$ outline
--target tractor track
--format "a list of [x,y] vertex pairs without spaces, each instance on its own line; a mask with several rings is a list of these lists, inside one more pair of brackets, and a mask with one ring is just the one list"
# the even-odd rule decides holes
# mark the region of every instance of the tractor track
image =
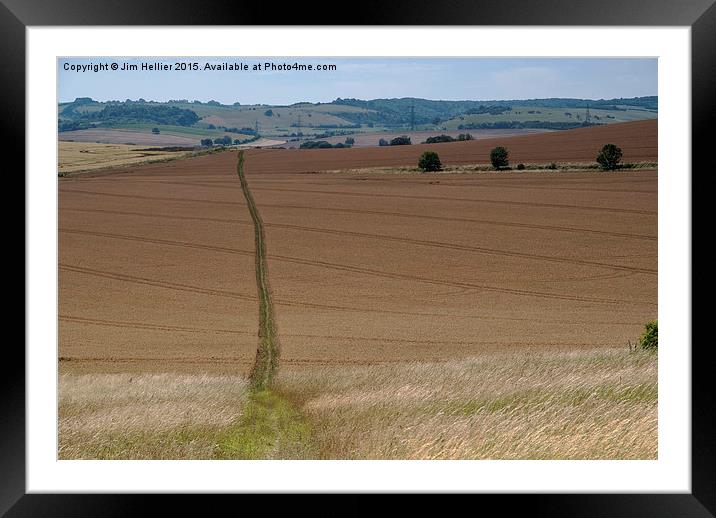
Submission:
[[238,155],[237,170],[242,190],[254,225],[255,237],[255,259],[257,287],[259,302],[259,345],[257,350],[256,359],[250,378],[253,387],[259,391],[269,387],[277,371],[280,352],[280,347],[273,306],[272,297],[268,276],[268,267],[263,223],[250,190],[244,174],[244,151],[239,151]]
[[656,215],[656,211],[647,210],[592,206],[547,203],[514,201],[467,198],[440,197],[436,196],[404,195],[373,193],[358,193],[342,191],[316,190],[261,187],[256,189],[257,191],[298,192],[317,194],[376,198],[374,197],[405,199],[410,199],[475,203],[546,208],[580,210],[613,213],[624,213],[633,214]]
[[[60,321],[82,324],[133,329],[175,332],[204,333],[254,335],[250,331],[203,328],[197,328],[164,324],[150,324],[143,322],[138,322],[119,320],[96,319],[66,315],[59,315]],[[328,334],[308,334],[295,333],[284,335],[287,337],[303,339],[327,339],[346,342],[370,342],[400,344],[431,345],[438,345],[453,344],[466,346],[487,345],[497,345],[506,343],[505,341],[443,340],[429,339],[393,338],[389,337],[332,335]],[[529,341],[509,341],[510,345],[520,346],[535,345]],[[594,344],[585,342],[581,343],[569,341],[570,345],[587,347]]]
[[[323,304],[279,299],[275,299],[274,304],[279,306],[294,307],[350,312],[388,314],[393,314],[406,316],[437,317],[455,319],[469,319],[495,321],[537,322],[544,324],[573,325],[583,325],[583,321],[559,320],[546,320],[542,318],[512,317],[502,317],[487,315],[466,315],[443,313],[402,311],[389,309],[380,309],[350,306]],[[209,289],[191,285],[181,284],[93,269],[60,263],[59,270],[105,278],[118,281],[172,290],[250,301],[257,301],[259,297],[228,291]],[[603,322],[594,322],[595,324],[614,325],[638,325],[638,322],[608,321]]]
[[[490,248],[400,237],[381,234],[377,234],[285,224],[269,223],[263,226],[270,227],[335,235],[339,235],[404,243],[441,249],[447,249],[507,257],[541,261],[571,264],[581,266],[589,266],[644,274],[655,275],[659,272],[655,269],[643,268],[591,261],[510,251]],[[61,232],[81,234],[154,243],[232,253],[239,253],[245,255],[249,252],[236,249],[179,241],[162,240],[153,238],[87,231],[74,229],[60,229]],[[240,220],[234,220],[235,223],[251,225],[252,223]]]
[[[388,272],[366,268],[346,265],[317,260],[310,260],[276,254],[272,254],[271,258],[278,261],[350,272],[376,277],[387,278],[420,282],[429,284],[504,293],[521,296],[531,296],[541,298],[576,301],[590,303],[656,305],[635,300],[610,299],[544,292],[471,283],[435,279],[413,275]],[[154,244],[203,249],[241,255],[254,255],[253,252],[231,248],[197,244],[178,241],[144,238],[119,234],[99,233],[67,229],[62,229],[61,232],[77,233],[85,235],[96,235],[100,237],[138,241]],[[266,260],[264,255],[261,260]]]
[[[490,220],[418,214],[357,209],[275,204],[262,204],[263,207],[335,212],[353,214],[363,214],[432,220],[449,222],[470,223],[491,226],[501,226],[519,228],[576,233],[590,233],[612,237],[649,240],[656,241],[657,237],[651,235],[606,231],[576,227],[519,223]],[[234,223],[243,221],[238,219],[172,215],[168,214],[159,214],[131,211],[119,211],[103,209],[84,209],[63,207],[61,211],[66,211],[128,215],[174,219]],[[171,198],[162,198],[169,201]]]

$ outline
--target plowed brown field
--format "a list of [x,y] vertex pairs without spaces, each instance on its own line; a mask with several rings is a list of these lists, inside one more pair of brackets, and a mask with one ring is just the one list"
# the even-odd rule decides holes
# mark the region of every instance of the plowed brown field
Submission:
[[[445,164],[489,163],[489,149],[502,144],[510,150],[510,163],[592,162],[602,144],[612,142],[623,148],[625,162],[657,161],[657,121],[644,121],[569,131],[480,141],[381,148],[306,150],[253,150],[246,152],[245,173],[265,226],[270,278],[282,347],[281,368],[324,363],[371,363],[450,359],[495,349],[624,347],[639,335],[645,321],[657,317],[657,172],[651,169],[617,172],[494,173],[418,175],[323,173],[319,171],[376,166],[414,165],[424,149],[436,150]],[[59,181],[60,364],[63,371],[212,371],[248,373],[257,345],[258,302],[255,283],[253,229],[236,172],[236,153],[230,152]]]

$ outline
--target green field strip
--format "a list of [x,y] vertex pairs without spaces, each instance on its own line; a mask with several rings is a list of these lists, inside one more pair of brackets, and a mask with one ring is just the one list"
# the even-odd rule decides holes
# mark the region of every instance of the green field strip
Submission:
[[268,268],[266,256],[265,237],[263,223],[250,190],[243,171],[244,161],[244,151],[239,151],[238,156],[237,172],[240,180],[242,190],[245,197],[254,226],[255,236],[255,263],[257,287],[259,300],[259,343],[255,363],[250,376],[252,387],[258,390],[267,389],[277,370],[280,351],[280,346],[275,322],[274,311],[268,277]]

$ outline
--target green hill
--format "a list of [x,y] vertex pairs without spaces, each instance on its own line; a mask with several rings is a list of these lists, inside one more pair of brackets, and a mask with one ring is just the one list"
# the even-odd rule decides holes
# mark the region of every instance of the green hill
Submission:
[[156,127],[162,132],[188,135],[199,138],[209,138],[227,134],[248,137],[256,135],[271,137],[324,137],[349,133],[409,129],[412,125],[417,130],[450,130],[504,128],[533,128],[566,129],[583,126],[656,118],[658,114],[658,97],[643,97],[590,100],[561,98],[487,101],[452,101],[405,98],[364,100],[339,98],[329,103],[298,103],[290,105],[225,105],[215,101],[204,102],[184,100],[162,102],[135,100],[99,102],[87,97],[59,105],[58,130],[65,131],[94,128],[150,131]]

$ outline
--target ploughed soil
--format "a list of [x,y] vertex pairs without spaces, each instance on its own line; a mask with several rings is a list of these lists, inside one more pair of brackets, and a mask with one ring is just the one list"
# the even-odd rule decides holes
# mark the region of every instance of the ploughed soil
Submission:
[[[265,228],[269,273],[282,348],[281,368],[317,364],[417,361],[465,357],[496,349],[625,347],[640,335],[644,322],[657,317],[657,171],[633,170],[618,172],[507,172],[460,174],[321,173],[338,169],[414,165],[424,149],[436,150],[445,164],[489,164],[489,149],[502,144],[510,151],[510,163],[592,162],[603,143],[615,143],[624,150],[624,162],[657,162],[657,121],[643,121],[583,129],[467,142],[375,148],[304,150],[267,149],[246,151],[245,172]],[[249,372],[256,351],[258,316],[251,221],[236,174],[236,152],[226,152],[196,158],[59,179],[60,366],[62,371],[194,371]]]

